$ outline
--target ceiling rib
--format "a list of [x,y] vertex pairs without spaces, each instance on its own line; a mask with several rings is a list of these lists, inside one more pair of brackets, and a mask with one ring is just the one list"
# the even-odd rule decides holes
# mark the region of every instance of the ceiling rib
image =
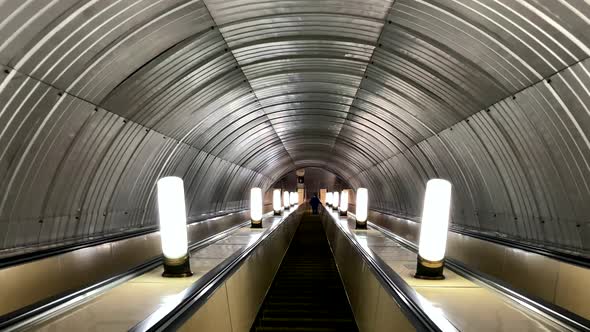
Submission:
[[[123,116],[109,109],[102,105],[93,102],[85,98],[79,96],[73,93],[66,90],[64,93],[74,98],[85,102],[123,119],[128,122],[133,123],[155,133],[157,133],[170,139],[174,141],[178,144],[183,143],[190,147],[195,149],[200,150],[199,148],[185,141],[174,138],[173,135],[168,134],[155,129],[153,126],[148,126],[132,120],[132,119]],[[36,77],[34,77],[29,74],[13,68],[7,65],[2,66],[6,68],[11,72],[15,72],[25,76],[31,79],[42,83],[59,91],[63,91],[62,89],[57,87],[53,84]],[[210,154],[221,160],[234,164],[232,161],[220,157],[216,155]],[[247,167],[241,165],[237,165],[245,169],[247,169],[255,173],[259,172]],[[271,179],[272,177],[264,173],[260,173],[262,175],[267,178]]]
[[367,70],[369,66],[373,63],[373,58],[376,50],[378,46],[385,29],[389,17],[394,5],[395,5],[395,0],[391,5],[387,12],[384,18],[383,23],[381,30],[377,39],[370,58],[367,64],[364,69],[363,74],[356,89],[355,95],[350,106],[349,106],[346,117],[339,130],[337,135],[333,142],[332,149],[331,147],[331,152],[333,155],[335,146],[340,137],[341,132],[347,121],[349,121],[350,111],[355,101],[358,97],[358,94],[362,85],[364,81],[367,77]]
[[286,147],[281,137],[278,133],[272,122],[268,116],[266,109],[262,105],[252,85],[247,76],[244,72],[240,63],[237,59],[235,55],[227,42],[226,37],[221,30],[217,22],[208,7],[206,1],[203,1],[204,6],[207,11],[212,19],[224,42],[227,50],[230,52],[235,61],[238,65],[240,71],[245,78],[246,82],[250,88],[250,90],[254,96],[255,100],[260,106],[266,117],[266,118],[278,139],[280,140],[286,153],[290,160],[293,165],[293,169],[295,169],[295,164],[294,160],[289,151]]

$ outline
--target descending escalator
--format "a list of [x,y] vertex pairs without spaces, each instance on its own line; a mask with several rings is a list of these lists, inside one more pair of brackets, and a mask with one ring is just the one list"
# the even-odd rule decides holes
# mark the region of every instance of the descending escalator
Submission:
[[303,217],[295,235],[264,302],[252,327],[251,331],[358,331],[345,291],[340,278],[319,217],[307,213]]

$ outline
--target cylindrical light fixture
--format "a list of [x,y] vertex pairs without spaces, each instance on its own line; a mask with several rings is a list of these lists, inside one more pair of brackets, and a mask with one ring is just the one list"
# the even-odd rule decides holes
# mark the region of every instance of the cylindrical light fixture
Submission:
[[368,207],[368,190],[365,188],[358,188],[356,195],[356,229],[367,229]]
[[340,195],[340,202],[339,209],[339,213],[341,216],[345,216],[347,215],[348,207],[348,190],[343,190]]
[[298,201],[297,197],[297,193],[295,192],[291,192],[290,195],[290,202],[291,206],[295,206],[296,205]]
[[290,193],[287,191],[283,191],[283,206],[285,210],[288,210],[290,207]]
[[251,189],[250,197],[250,201],[251,227],[254,228],[262,228],[263,205],[262,192],[261,188],[255,187]]
[[281,215],[282,206],[281,201],[281,190],[279,189],[274,189],[273,192],[273,207],[274,215]]
[[417,269],[415,277],[423,279],[443,279],[444,259],[446,247],[452,186],[449,181],[442,179],[430,179],[427,184],[421,222],[419,242],[419,251],[417,261]]
[[339,192],[333,192],[333,197],[332,206],[333,210],[337,210],[339,206],[340,201],[339,196]]
[[328,192],[326,195],[326,205],[328,206],[332,206],[333,194],[332,192]]
[[187,277],[192,275],[189,258],[187,234],[186,213],[183,182],[182,178],[170,176],[159,179],[157,183],[158,210],[159,214],[161,243],[164,257],[164,271],[162,276],[167,277]]

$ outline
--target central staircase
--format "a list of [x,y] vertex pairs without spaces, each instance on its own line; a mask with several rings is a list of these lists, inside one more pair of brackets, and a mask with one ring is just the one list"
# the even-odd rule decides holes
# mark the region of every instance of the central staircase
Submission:
[[302,219],[295,235],[264,302],[250,331],[358,331],[351,309],[319,217],[318,215],[305,214]]

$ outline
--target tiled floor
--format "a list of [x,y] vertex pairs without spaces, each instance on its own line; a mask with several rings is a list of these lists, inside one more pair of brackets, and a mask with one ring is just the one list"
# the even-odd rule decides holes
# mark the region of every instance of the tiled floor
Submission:
[[423,280],[414,278],[416,266],[416,254],[401,246],[395,241],[385,236],[380,232],[374,229],[362,230],[356,230],[354,221],[345,217],[339,217],[336,213],[332,213],[332,217],[344,228],[348,228],[362,246],[378,256],[396,273],[420,295],[448,320],[451,324],[461,331],[561,331],[565,329],[535,312],[529,310],[499,293],[489,288],[466,279],[448,269],[444,271],[445,280]]

